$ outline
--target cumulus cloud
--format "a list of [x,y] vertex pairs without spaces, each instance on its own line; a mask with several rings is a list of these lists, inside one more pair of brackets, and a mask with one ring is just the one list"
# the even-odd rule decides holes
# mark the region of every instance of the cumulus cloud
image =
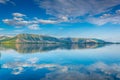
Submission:
[[21,27],[22,26],[27,26],[31,24],[31,22],[24,19],[26,18],[24,18],[26,15],[19,13],[14,13],[12,14],[13,18],[11,19],[3,19],[2,21],[6,24],[13,26]]
[[26,15],[19,13],[13,13],[12,15],[15,17],[22,17],[26,16]]
[[3,22],[9,25],[15,26],[19,26],[17,27],[22,26],[26,26],[30,24],[31,22],[23,20],[19,20],[11,19],[4,19]]
[[33,24],[27,27],[30,29],[33,30],[39,30],[40,29],[38,24]]
[[13,18],[11,19],[3,19],[2,21],[6,24],[17,27],[24,27],[25,26],[32,30],[36,30],[40,29],[39,26],[41,24],[56,24],[57,22],[58,21],[51,20],[47,20],[35,18],[34,20],[34,18],[31,20],[25,18],[28,17],[24,14],[18,13],[14,13],[12,14]]
[[[116,18],[117,17],[119,17],[120,15],[117,15],[112,17],[112,16],[108,18],[103,18],[99,19],[100,16],[97,18],[93,16],[109,12],[113,9],[112,8],[118,5],[120,5],[120,1],[118,0],[51,0],[53,1],[49,0],[35,0],[37,4],[38,4],[40,8],[42,8],[46,10],[46,14],[48,14],[54,16],[59,19],[61,18],[62,20],[66,22],[66,21],[69,22],[80,22],[85,21],[93,24],[102,25],[110,22],[111,23],[119,23],[117,18],[117,21],[115,20]],[[117,14],[120,13],[118,9]],[[96,22],[94,21],[99,20]],[[82,17],[82,18],[79,17],[83,16]],[[83,18],[84,16],[84,20]],[[114,19],[112,19],[113,17]],[[111,19],[113,20],[110,20]]]
[[[120,24],[120,20],[119,22],[120,16],[120,12],[119,8],[115,8],[120,5],[120,0],[51,0],[34,0],[38,5],[41,8],[46,10],[46,14],[50,15],[53,17],[48,17],[48,19],[42,19],[34,18],[30,20],[26,19],[26,17],[27,15],[19,13],[16,13],[18,12],[11,14],[13,15],[13,19],[4,19],[3,22],[9,25],[16,26],[28,26],[29,29],[37,30],[37,27],[32,27],[34,26],[37,25],[35,26],[42,24],[54,24],[66,22],[66,23],[87,22],[93,24],[99,25],[103,25],[107,23],[118,24]],[[6,1],[8,0],[1,0],[1,2]],[[33,26],[29,26],[31,25],[33,25]]]

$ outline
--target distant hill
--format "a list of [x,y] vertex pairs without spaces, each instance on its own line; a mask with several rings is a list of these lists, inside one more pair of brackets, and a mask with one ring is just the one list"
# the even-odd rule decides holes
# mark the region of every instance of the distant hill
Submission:
[[6,39],[10,38],[7,36],[0,36],[0,41]]
[[0,37],[0,43],[49,43],[49,44],[53,43],[58,44],[73,43],[80,43],[78,44],[85,43],[108,43],[104,41],[99,39],[89,38],[57,38],[49,36],[40,35],[32,34],[19,34],[13,37],[9,37],[3,36],[5,37]]

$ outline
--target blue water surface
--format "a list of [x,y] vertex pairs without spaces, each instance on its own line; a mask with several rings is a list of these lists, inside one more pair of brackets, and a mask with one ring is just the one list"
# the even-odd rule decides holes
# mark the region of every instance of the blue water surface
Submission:
[[116,44],[112,45],[109,45],[100,47],[92,48],[91,47],[87,48],[83,48],[65,49],[59,49],[59,48],[52,50],[51,51],[49,47],[49,50],[44,49],[44,50],[38,49],[32,50],[32,48],[28,48],[28,50],[25,49],[27,48],[20,49],[8,48],[1,46],[0,49],[0,80],[120,80],[120,45],[114,45]]

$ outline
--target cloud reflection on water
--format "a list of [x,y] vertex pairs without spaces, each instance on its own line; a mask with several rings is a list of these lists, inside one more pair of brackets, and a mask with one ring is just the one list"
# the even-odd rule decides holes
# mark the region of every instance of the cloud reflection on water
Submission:
[[[87,65],[81,65],[83,64],[75,65],[68,65],[52,64],[40,64],[36,63],[37,61],[33,63],[32,61],[29,61],[30,59],[25,62],[19,62],[7,63],[2,65],[2,68],[7,69],[11,69],[12,71],[11,73],[15,75],[20,75],[20,74],[25,72],[27,67],[28,68],[29,68],[33,70],[34,71],[35,71],[46,68],[47,69],[51,72],[44,74],[47,75],[43,78],[39,80],[63,80],[61,79],[68,80],[97,80],[95,79],[100,80],[107,80],[105,79],[114,80],[119,80],[120,78],[120,63],[118,64],[112,63],[114,64],[108,64],[101,62],[97,62],[93,64]],[[33,59],[35,59],[34,57]],[[37,74],[39,74],[38,72]]]

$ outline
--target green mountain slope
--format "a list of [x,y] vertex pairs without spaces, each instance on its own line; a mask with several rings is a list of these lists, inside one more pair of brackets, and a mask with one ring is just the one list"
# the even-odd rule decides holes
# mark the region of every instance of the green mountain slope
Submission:
[[32,34],[20,34],[16,36],[11,38],[7,38],[0,40],[0,43],[58,43],[59,41],[59,39],[53,37],[47,36],[38,35]]
[[57,43],[55,44],[61,43],[59,44],[63,43],[61,44],[68,43],[105,43],[105,41],[97,39],[87,38],[57,38],[49,36],[38,35],[34,34],[21,34],[17,35],[13,37],[6,38],[2,39],[4,38],[0,39],[0,43]]
[[14,37],[12,38],[7,38],[0,40],[0,43],[16,43],[16,39],[18,38]]

